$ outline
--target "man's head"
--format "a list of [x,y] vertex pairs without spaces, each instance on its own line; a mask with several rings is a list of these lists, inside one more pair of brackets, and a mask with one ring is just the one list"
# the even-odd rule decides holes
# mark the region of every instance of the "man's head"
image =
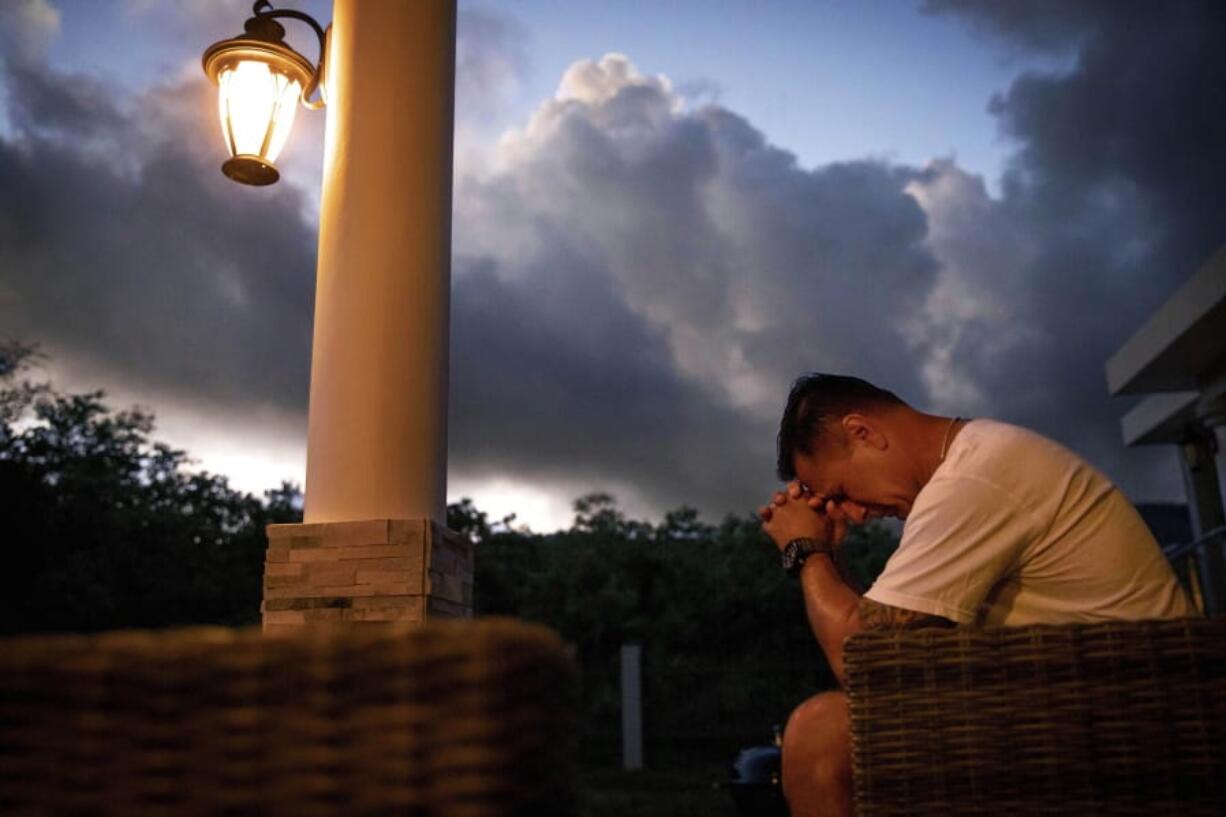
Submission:
[[903,444],[911,435],[911,419],[920,416],[895,394],[856,377],[812,373],[798,379],[793,386],[780,425],[778,437],[778,476],[785,481],[799,480],[814,494],[836,502],[854,522],[880,516],[906,517],[919,486],[914,477],[914,463]]

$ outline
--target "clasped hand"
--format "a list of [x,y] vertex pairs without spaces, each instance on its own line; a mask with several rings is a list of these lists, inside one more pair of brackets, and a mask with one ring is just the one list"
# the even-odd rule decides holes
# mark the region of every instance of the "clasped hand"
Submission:
[[775,493],[770,503],[759,508],[758,513],[763,528],[781,551],[790,540],[797,538],[809,538],[838,547],[845,537],[849,518],[835,500],[826,500],[811,493],[798,481],[793,481],[783,490]]

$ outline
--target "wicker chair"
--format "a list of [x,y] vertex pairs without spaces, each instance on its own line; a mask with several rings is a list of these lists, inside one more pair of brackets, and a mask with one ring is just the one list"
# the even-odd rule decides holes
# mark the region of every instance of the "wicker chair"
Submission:
[[546,630],[510,621],[479,620],[418,625],[306,630],[286,637],[222,629],[114,633],[97,636],[26,637],[0,642],[0,813],[7,815],[60,814],[123,815],[438,815],[476,817],[573,814],[573,665],[558,638]]
[[1226,815],[1226,619],[1186,620],[985,630],[928,630],[858,635],[845,644],[857,809],[861,815],[1145,814]]

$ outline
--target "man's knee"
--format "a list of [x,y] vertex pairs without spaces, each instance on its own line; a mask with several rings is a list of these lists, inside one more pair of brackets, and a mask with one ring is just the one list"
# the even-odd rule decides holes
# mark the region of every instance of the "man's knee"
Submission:
[[817,750],[840,750],[846,755],[850,745],[848,702],[846,694],[841,691],[832,691],[816,695],[806,700],[795,709],[789,718],[784,735],[784,754],[791,745],[799,752],[808,753]]
[[783,738],[782,757],[783,786],[794,813],[813,813],[809,805],[819,800],[827,803],[850,802],[851,768],[848,702],[846,694],[840,691],[819,694],[805,701],[794,710],[788,721]]

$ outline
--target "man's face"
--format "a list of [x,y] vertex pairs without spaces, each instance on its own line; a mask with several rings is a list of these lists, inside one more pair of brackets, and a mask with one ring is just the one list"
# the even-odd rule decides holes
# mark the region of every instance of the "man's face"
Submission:
[[797,455],[793,462],[797,477],[812,494],[834,503],[850,522],[860,524],[871,519],[885,517],[907,518],[918,491],[902,467],[904,463],[896,450],[865,440],[851,438],[846,445],[828,444],[811,455]]

